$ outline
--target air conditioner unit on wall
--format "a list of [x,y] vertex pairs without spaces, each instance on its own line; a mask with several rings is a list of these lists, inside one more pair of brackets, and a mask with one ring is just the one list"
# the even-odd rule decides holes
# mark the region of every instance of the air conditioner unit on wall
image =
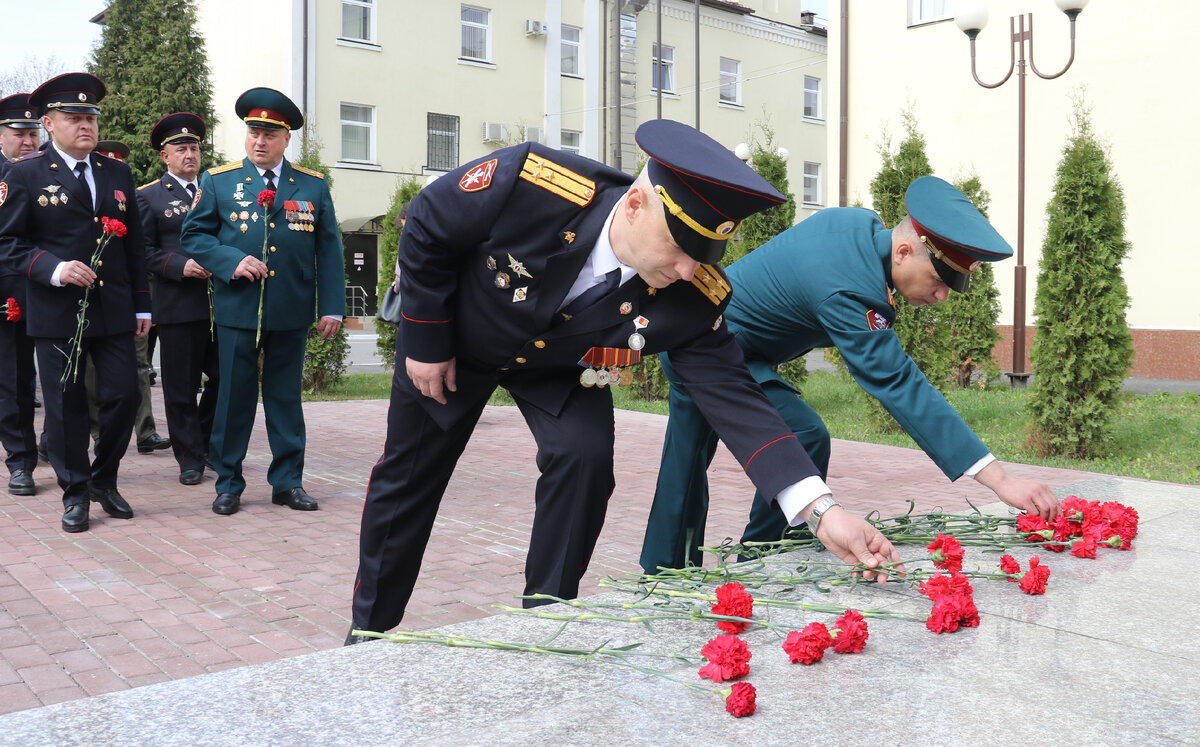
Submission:
[[498,122],[485,121],[483,124],[483,142],[501,143],[506,141],[508,136],[504,123]]
[[531,126],[527,126],[525,129],[525,142],[533,142],[545,144],[545,132],[543,127]]
[[528,36],[541,36],[545,34],[546,30],[546,26],[541,21],[529,19],[525,21],[525,34]]

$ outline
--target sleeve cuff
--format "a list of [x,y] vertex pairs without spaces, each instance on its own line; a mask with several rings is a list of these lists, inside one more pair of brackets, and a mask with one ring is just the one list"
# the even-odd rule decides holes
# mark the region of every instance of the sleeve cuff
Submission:
[[149,320],[153,317],[151,313],[136,313],[135,316],[138,319],[145,319]]
[[790,526],[797,526],[802,523],[801,512],[821,496],[833,493],[820,476],[813,475],[783,489],[775,498],[777,504],[788,520]]
[[55,268],[51,276],[50,281],[51,285],[55,287],[63,287],[65,284],[60,280],[60,275],[67,262],[60,262]]
[[996,460],[996,458],[990,451],[965,471],[963,474],[969,477],[974,478],[983,469]]

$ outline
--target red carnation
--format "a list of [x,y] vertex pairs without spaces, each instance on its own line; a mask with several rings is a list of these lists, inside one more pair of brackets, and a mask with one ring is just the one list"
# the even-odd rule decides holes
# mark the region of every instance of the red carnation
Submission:
[[920,584],[919,589],[922,594],[935,601],[941,596],[954,595],[964,595],[969,597],[974,593],[967,577],[959,573],[953,573],[949,575],[938,573]]
[[1018,531],[1024,533],[1039,532],[1048,528],[1046,521],[1038,515],[1022,514],[1017,518],[1017,527]]
[[107,235],[111,234],[121,238],[126,235],[127,229],[124,223],[119,220],[105,217],[101,219],[103,233]]
[[[736,617],[749,618],[753,616],[753,598],[740,583],[731,582],[716,588],[717,601],[711,609],[714,614]],[[746,622],[728,621],[719,621],[716,626],[725,633],[742,633],[750,624]]]
[[1099,514],[1108,524],[1116,534],[1120,535],[1122,542],[1120,549],[1125,550],[1131,549],[1132,539],[1137,536],[1139,516],[1136,510],[1116,502],[1106,502],[1099,505]]
[[956,632],[960,627],[978,627],[980,620],[976,607],[971,596],[965,595],[948,594],[937,598],[934,603],[933,609],[926,623],[928,629],[935,633],[950,632]]
[[961,570],[964,557],[964,551],[960,543],[951,535],[938,534],[934,541],[930,543],[927,547],[932,556],[935,566],[954,572]]
[[[1005,554],[1001,559],[999,566],[1002,573],[1009,574],[1017,574],[1021,572],[1020,564],[1011,555]],[[1006,580],[1014,582],[1018,580],[1010,577]]]
[[726,709],[729,713],[738,718],[754,714],[756,707],[756,689],[752,684],[744,682],[733,683],[731,690],[726,696]]
[[1029,569],[1024,575],[1020,583],[1020,587],[1023,592],[1032,595],[1037,595],[1044,594],[1050,573],[1050,568],[1040,565],[1040,558],[1035,556],[1029,560]]
[[833,639],[825,625],[819,622],[812,622],[801,631],[790,631],[782,647],[788,655],[791,662],[810,665],[822,659],[825,649],[834,645]]
[[1097,523],[1085,528],[1082,534],[1082,538],[1076,542],[1072,546],[1070,554],[1077,557],[1095,559],[1098,547],[1103,538],[1104,530],[1108,525]]
[[836,633],[833,643],[834,652],[841,654],[860,653],[863,649],[869,636],[867,624],[861,614],[856,610],[849,610],[836,620],[834,626]]
[[22,316],[21,310],[17,301],[15,298],[9,297],[5,305],[6,315],[7,322],[17,322],[21,320]]
[[699,670],[699,676],[703,678],[708,677],[717,683],[745,676],[749,671],[749,661],[752,655],[747,644],[735,635],[723,635],[710,640],[700,651],[710,662]]
[[262,207],[269,210],[273,203],[276,195],[276,191],[270,189],[261,191],[257,199],[257,204]]

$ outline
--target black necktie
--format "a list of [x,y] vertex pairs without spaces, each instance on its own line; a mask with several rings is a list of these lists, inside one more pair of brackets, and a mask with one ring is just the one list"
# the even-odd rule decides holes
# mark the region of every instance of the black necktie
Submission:
[[86,204],[94,211],[94,201],[91,190],[86,179],[85,175],[88,164],[84,161],[80,161],[75,164],[74,170],[80,185],[82,195],[86,200]]
[[197,190],[196,186],[191,183],[186,184],[186,189],[194,201]]
[[263,176],[266,180],[266,188],[273,191],[276,189],[275,182],[275,175],[273,170],[266,170]]
[[617,287],[621,276],[621,270],[617,268],[606,274],[603,281],[586,289],[578,296],[563,307],[559,312],[565,316],[572,316],[580,312]]

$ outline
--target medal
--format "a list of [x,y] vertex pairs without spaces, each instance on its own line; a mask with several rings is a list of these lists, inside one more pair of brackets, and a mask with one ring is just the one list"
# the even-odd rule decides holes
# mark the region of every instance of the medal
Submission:
[[505,272],[498,272],[494,279],[494,283],[497,288],[504,289],[508,288],[510,284],[510,278]]
[[596,378],[596,386],[600,388],[607,386],[610,382],[608,371],[604,369],[595,370]]
[[521,287],[514,290],[512,301],[514,302],[520,302],[526,300],[528,287]]
[[496,261],[493,256],[488,256],[486,260],[485,264],[488,270],[497,270],[497,265]]
[[608,373],[608,381],[611,386],[616,387],[623,383],[622,370],[614,366]]
[[239,219],[243,221],[249,220],[250,215],[248,211],[242,210],[238,216]]
[[597,384],[598,379],[597,372],[591,368],[587,368],[580,374],[580,383],[585,387],[591,387]]
[[531,274],[526,270],[522,262],[518,261],[511,254],[507,254],[510,261],[509,266],[518,277],[527,277],[532,278]]
[[645,347],[645,338],[637,331],[648,326],[649,320],[643,316],[639,316],[632,321],[635,327],[635,332],[631,334],[628,340],[628,347],[633,350],[639,351]]
[[621,304],[619,310],[622,315],[627,315],[633,311],[633,307],[631,302],[626,301]]
[[620,382],[622,386],[627,386],[632,383],[633,377],[633,373],[631,369],[627,368],[622,370],[620,375],[621,379]]

